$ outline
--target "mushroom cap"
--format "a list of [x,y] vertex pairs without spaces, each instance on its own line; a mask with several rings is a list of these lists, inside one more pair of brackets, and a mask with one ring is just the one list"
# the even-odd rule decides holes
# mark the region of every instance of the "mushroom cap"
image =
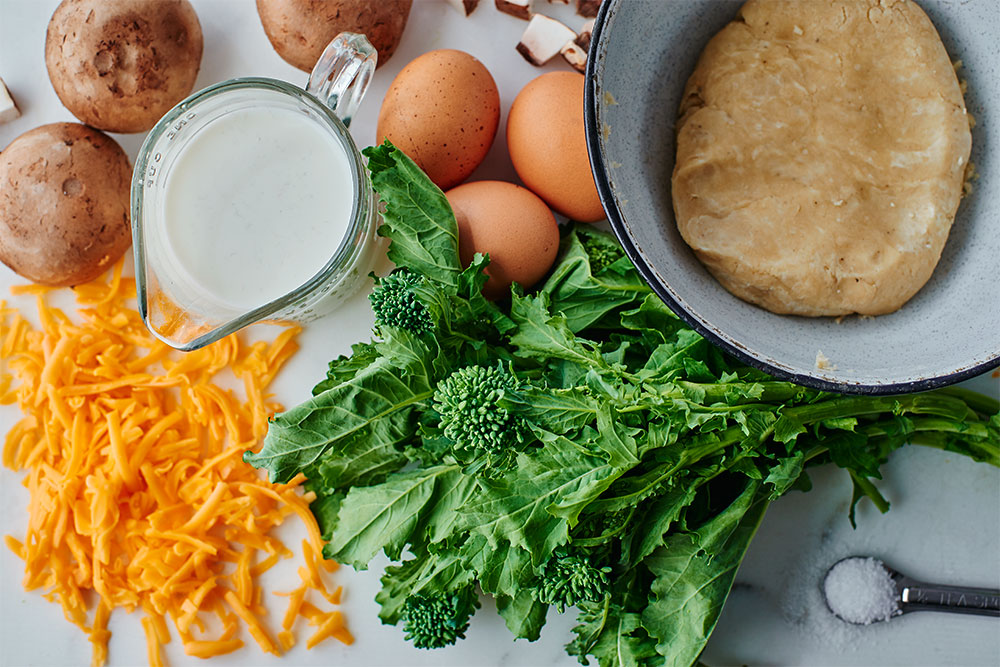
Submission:
[[50,80],[61,102],[80,120],[99,129],[116,132],[139,132],[149,130],[161,116],[191,92],[199,70],[203,47],[202,31],[196,14],[188,0],[63,0],[50,19],[46,36],[45,57]]
[[117,260],[130,245],[129,198],[131,166],[125,153],[113,139],[98,130],[76,123],[54,123],[36,128],[17,137],[0,155],[0,260],[20,275],[40,284],[63,286],[80,284],[99,276]]
[[275,50],[282,59],[301,70],[310,72],[326,47],[338,34],[345,31],[365,34],[378,53],[377,67],[387,62],[395,50],[405,27],[413,0],[256,0],[257,9],[266,34]]

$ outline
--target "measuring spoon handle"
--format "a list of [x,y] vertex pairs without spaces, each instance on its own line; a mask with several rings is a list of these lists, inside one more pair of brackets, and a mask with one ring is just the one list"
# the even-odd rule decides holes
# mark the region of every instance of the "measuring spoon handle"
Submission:
[[905,579],[900,582],[902,612],[917,611],[939,611],[1000,617],[1000,590],[952,586],[932,584]]

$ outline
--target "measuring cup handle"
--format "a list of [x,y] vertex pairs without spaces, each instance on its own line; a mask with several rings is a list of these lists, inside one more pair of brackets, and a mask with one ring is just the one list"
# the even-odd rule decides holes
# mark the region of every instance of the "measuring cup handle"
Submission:
[[306,90],[314,95],[327,105],[341,120],[345,126],[349,125],[366,91],[377,63],[377,51],[363,34],[343,32],[333,39],[321,55],[310,75]]

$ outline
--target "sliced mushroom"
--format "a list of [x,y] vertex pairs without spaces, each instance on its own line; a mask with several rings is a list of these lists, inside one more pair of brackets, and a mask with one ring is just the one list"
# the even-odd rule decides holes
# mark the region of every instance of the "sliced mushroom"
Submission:
[[602,0],[577,0],[577,14],[587,18],[591,18],[596,17]]
[[453,6],[458,11],[467,17],[475,10],[478,5],[480,0],[448,0],[449,4]]
[[523,34],[516,48],[526,60],[537,66],[543,65],[557,55],[567,43],[572,43],[577,36],[575,32],[559,21],[540,14],[534,14]]
[[531,0],[495,0],[496,7],[500,11],[516,17],[527,20],[531,18],[532,14],[531,7]]
[[589,19],[582,27],[578,36],[575,41],[576,44],[585,51],[589,51],[592,33],[595,23],[595,19]]
[[4,123],[12,121],[20,116],[20,112],[2,79],[0,79],[0,123]]
[[585,73],[588,53],[575,42],[568,42],[563,47],[560,52],[564,59],[575,69]]

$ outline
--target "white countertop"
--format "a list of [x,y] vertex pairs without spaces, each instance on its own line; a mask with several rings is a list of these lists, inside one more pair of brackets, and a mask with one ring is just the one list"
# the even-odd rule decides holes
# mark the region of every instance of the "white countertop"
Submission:
[[[838,622],[825,610],[819,596],[819,580],[826,568],[845,554],[870,554],[917,578],[940,583],[1000,587],[1000,470],[948,453],[913,447],[896,452],[884,470],[885,481],[879,486],[894,507],[884,516],[862,502],[855,531],[846,520],[851,487],[845,472],[830,468],[813,471],[814,490],[807,494],[793,492],[773,505],[740,571],[734,591],[703,659],[709,664],[794,665],[1000,665],[1000,620],[922,612],[860,629]],[[381,625],[377,617],[378,567],[362,573],[343,568],[335,577],[345,587],[344,610],[357,641],[349,648],[330,640],[307,652],[303,642],[282,658],[262,654],[253,643],[231,655],[213,659],[219,665],[483,665],[566,666],[578,664],[561,649],[570,639],[573,614],[552,614],[538,643],[514,642],[488,600],[475,617],[465,641],[445,650],[421,651],[404,642],[400,628]],[[466,19],[441,0],[415,0],[407,28],[394,58],[378,71],[351,129],[359,147],[374,143],[375,120],[382,97],[394,75],[416,55],[439,47],[465,50],[483,61],[498,83],[504,116],[492,151],[472,179],[514,179],[503,139],[506,110],[522,85],[543,71],[528,64],[513,50],[525,22],[497,12],[487,0]],[[0,127],[0,148],[27,130],[45,123],[76,120],[60,103],[49,82],[44,65],[44,35],[57,0],[0,0],[0,73],[18,102],[24,116]],[[0,548],[0,665],[83,665],[90,662],[90,646],[85,636],[63,618],[61,607],[21,588],[22,562],[5,548]],[[193,0],[204,32],[205,49],[196,89],[235,76],[269,76],[305,85],[306,75],[283,62],[267,42],[251,0]],[[309,325],[300,338],[301,348],[273,386],[279,400],[289,406],[306,398],[331,357],[348,352],[351,343],[368,338],[372,317],[365,294],[358,294],[333,316]],[[139,614],[115,612],[112,617],[109,665],[144,665],[147,656]],[[0,534],[24,535],[28,492],[20,486],[21,474],[4,469],[0,471]],[[295,584],[294,564],[287,561],[264,576],[268,590],[286,590]],[[535,4],[576,28],[583,22],[571,9],[535,0]],[[176,639],[164,651],[171,665],[195,664]],[[1000,394],[1000,380],[983,376],[966,384],[981,391]],[[19,417],[16,407],[0,407],[0,433],[6,433]],[[0,298],[22,280],[0,264]],[[114,135],[133,159],[144,135]],[[300,527],[288,524],[285,536],[299,537]],[[31,300],[13,299],[31,315]],[[272,613],[278,615],[284,601],[276,597]],[[564,69],[561,61],[543,69]]]

